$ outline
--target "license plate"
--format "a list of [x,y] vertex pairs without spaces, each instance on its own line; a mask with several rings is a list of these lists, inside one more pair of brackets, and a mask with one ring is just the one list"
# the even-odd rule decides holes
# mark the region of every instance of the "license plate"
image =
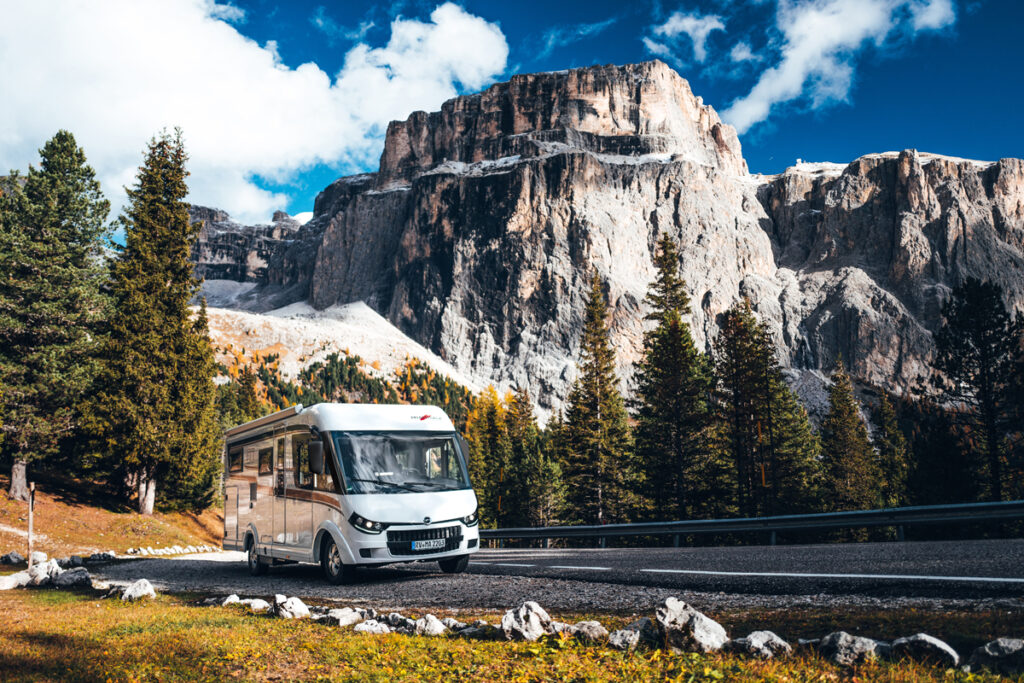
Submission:
[[445,546],[445,539],[431,539],[425,540],[413,541],[412,550],[422,550],[443,549]]

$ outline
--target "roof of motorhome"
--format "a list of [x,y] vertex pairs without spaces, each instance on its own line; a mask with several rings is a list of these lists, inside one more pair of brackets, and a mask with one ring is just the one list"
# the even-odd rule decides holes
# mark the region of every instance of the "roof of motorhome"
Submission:
[[434,406],[391,404],[350,404],[322,403],[307,407],[298,405],[229,429],[224,433],[228,440],[262,428],[269,429],[284,421],[314,425],[325,431],[413,431],[450,432],[456,429],[447,414],[441,408]]
[[450,418],[441,408],[433,406],[386,404],[348,404],[322,403],[303,409],[302,414],[311,416],[319,428],[326,431],[413,431],[450,432],[456,430]]

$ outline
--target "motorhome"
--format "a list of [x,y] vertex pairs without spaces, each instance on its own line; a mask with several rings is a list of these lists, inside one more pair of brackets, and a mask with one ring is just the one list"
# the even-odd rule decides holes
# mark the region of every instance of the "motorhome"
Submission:
[[434,406],[348,404],[319,404],[307,407],[299,405],[229,429],[225,434],[224,469],[224,549],[246,551],[249,572],[261,576],[273,564],[295,562],[318,563],[331,583],[350,582],[356,567],[415,561],[437,561],[444,573],[462,573],[479,545],[477,502],[467,471],[468,447],[444,411]]

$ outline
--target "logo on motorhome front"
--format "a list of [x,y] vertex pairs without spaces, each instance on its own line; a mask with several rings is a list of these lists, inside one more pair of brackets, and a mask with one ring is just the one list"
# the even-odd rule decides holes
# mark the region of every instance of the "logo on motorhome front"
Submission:
[[413,416],[412,419],[417,421],[436,420],[441,420],[440,416],[427,414],[420,416]]
[[431,523],[431,519],[428,515],[428,517],[424,517],[423,522],[425,524],[429,524]]

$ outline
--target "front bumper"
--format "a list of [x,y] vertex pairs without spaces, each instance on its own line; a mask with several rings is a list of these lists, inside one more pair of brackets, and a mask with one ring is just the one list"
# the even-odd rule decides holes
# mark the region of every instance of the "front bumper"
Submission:
[[[440,559],[472,553],[479,549],[479,525],[467,526],[459,522],[451,522],[426,525],[395,525],[379,534],[369,535],[350,528],[348,536],[351,543],[356,562],[360,564],[376,564]],[[416,540],[433,540],[440,539],[446,543],[442,550],[413,550],[412,543]]]

